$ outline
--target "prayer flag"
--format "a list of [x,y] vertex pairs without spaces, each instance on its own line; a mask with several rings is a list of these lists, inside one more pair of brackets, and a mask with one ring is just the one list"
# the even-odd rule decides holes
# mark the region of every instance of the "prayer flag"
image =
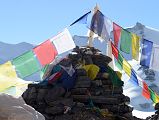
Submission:
[[152,54],[152,59],[150,64],[150,68],[154,70],[159,71],[159,47],[153,47]]
[[140,65],[142,65],[148,67],[149,67],[150,63],[152,50],[153,44],[154,43],[148,40],[144,39],[143,42],[142,55],[141,56]]
[[150,89],[152,88],[148,88],[149,92],[150,92],[150,96],[151,100],[155,103],[158,103],[159,102],[157,96],[157,94],[152,90]]
[[118,60],[118,56],[119,52],[117,48],[116,48],[112,42],[111,41],[112,53],[117,60]]
[[117,74],[112,68],[108,67],[108,70],[107,68],[109,75],[110,79],[111,79],[114,86],[123,86],[123,83]]
[[131,74],[130,81],[136,85],[139,86],[138,80],[135,72],[132,68],[131,70]]
[[54,60],[56,55],[57,55],[57,53],[56,49],[50,40],[48,40],[44,42],[38,46],[33,49],[34,52],[42,66],[46,66],[45,65],[50,63]]
[[139,36],[135,35],[137,34],[132,34],[132,58],[136,60],[140,59],[139,58],[139,40],[140,40]]
[[122,28],[121,37],[120,50],[128,54],[130,53],[131,43],[132,45],[131,33],[130,33],[127,31],[123,29]]
[[97,10],[93,16],[91,21],[90,30],[97,34],[99,35],[97,36],[99,36],[105,40],[109,40],[110,38],[110,34],[112,30],[113,32],[113,24],[111,20],[110,20],[106,17],[98,10]]
[[122,29],[120,26],[113,22],[113,29],[114,39],[114,43],[116,47],[118,47],[118,43],[120,38],[121,33],[121,29]]
[[55,36],[56,37],[51,38],[51,40],[55,46],[58,53],[59,54],[61,54],[70,50],[74,48],[75,48],[75,44],[72,38],[72,37],[69,32],[68,29],[65,29],[64,31]]
[[114,57],[112,53],[111,41],[107,41],[107,56],[108,56],[113,60],[108,64],[113,70],[114,68],[114,61],[115,63]]
[[75,24],[75,23],[79,23],[86,24],[87,23],[87,19],[88,15],[92,12],[90,11],[88,12],[75,21],[69,26],[71,26]]
[[131,67],[129,63],[124,59],[123,60],[123,69],[128,76],[131,76]]
[[94,80],[96,77],[99,71],[100,70],[98,66],[91,64],[90,65],[86,65],[82,67],[86,70],[87,74],[87,76],[92,80]]
[[123,67],[123,60],[124,60],[123,56],[119,53],[118,54],[118,62],[121,66],[122,69]]
[[147,99],[150,99],[150,94],[148,86],[144,81],[142,81],[143,83],[142,95]]
[[15,67],[16,70],[19,74],[21,78],[23,78],[32,74],[36,72],[40,69],[40,67],[37,60],[36,59],[33,52],[31,51],[29,51],[25,53],[20,56],[17,56],[19,57],[13,59],[12,62],[12,63]]
[[17,78],[17,75],[15,70],[11,62],[12,61],[9,61],[1,65],[0,66],[0,75],[1,75],[11,78]]

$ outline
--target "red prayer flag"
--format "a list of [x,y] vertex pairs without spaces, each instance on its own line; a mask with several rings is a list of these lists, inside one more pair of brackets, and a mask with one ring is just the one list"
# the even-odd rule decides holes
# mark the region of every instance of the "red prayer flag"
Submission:
[[118,60],[118,50],[111,41],[112,53],[117,60]]
[[33,50],[42,66],[46,66],[45,65],[50,63],[54,60],[56,55],[57,55],[57,50],[56,49],[50,40],[48,40],[44,42],[38,46],[33,49]]
[[143,85],[142,94],[146,99],[150,99],[150,93],[148,87],[148,86],[143,80]]
[[121,27],[115,23],[113,21],[113,29],[114,39],[114,43],[117,48],[119,40],[120,39],[121,31]]

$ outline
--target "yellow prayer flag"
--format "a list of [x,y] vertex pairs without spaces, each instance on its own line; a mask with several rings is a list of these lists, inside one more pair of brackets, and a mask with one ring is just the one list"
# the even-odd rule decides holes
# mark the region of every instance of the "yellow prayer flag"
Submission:
[[120,71],[116,71],[117,76],[121,79],[122,77],[122,73]]
[[139,58],[139,40],[140,40],[139,36],[135,35],[137,34],[132,34],[132,58],[136,60],[140,59]]
[[14,78],[8,77],[0,74],[0,91],[6,90],[5,89],[15,85],[16,83],[16,79]]
[[131,67],[129,63],[124,59],[123,60],[123,70],[124,70],[127,75],[128,73],[128,76],[131,76]]
[[94,80],[96,77],[99,71],[100,70],[98,66],[91,64],[93,65],[86,65],[83,67],[86,71],[87,72],[87,76],[92,80]]
[[15,70],[12,65],[10,61],[9,61],[4,64],[0,65],[0,91],[3,91],[5,89],[15,85],[16,83],[17,76]]
[[1,65],[0,66],[0,77],[1,75],[11,78],[17,78],[16,72],[13,66],[10,61],[9,61]]

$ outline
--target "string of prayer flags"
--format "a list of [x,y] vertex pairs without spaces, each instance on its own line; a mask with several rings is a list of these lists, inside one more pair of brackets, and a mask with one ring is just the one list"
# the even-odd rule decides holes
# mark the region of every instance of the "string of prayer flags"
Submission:
[[32,74],[38,71],[39,69],[40,71],[40,64],[39,66],[38,62],[35,57],[33,52],[31,50],[23,54],[22,55],[17,57],[12,60],[12,64],[14,65],[16,70],[19,74],[20,77],[23,78]]
[[134,84],[138,86],[139,86],[138,79],[134,70],[132,68],[131,70],[131,74],[130,81]]
[[118,47],[118,43],[120,39],[121,32],[122,28],[120,26],[113,22],[113,29],[114,39],[114,43],[116,47]]
[[148,40],[144,39],[143,42],[142,55],[141,56],[140,65],[142,65],[148,67],[149,67],[150,63],[152,50],[153,44],[154,43]]
[[140,40],[139,36],[135,35],[137,34],[132,34],[132,58],[136,60],[140,59],[139,58],[139,45],[140,41],[138,40]]
[[92,12],[90,11],[88,12],[75,21],[69,26],[71,26],[77,23],[86,24],[87,23],[87,19],[88,15]]
[[90,30],[97,34],[99,35],[97,36],[99,36],[105,40],[109,40],[110,38],[110,32],[113,31],[113,22],[107,18],[98,10],[97,10],[93,16],[91,21]]
[[55,58],[57,54],[56,48],[54,46],[50,40],[48,40],[44,42],[38,46],[33,49],[33,50],[39,61],[43,67],[47,64],[51,63]]
[[70,50],[74,48],[75,48],[75,44],[72,38],[72,37],[69,32],[68,29],[64,29],[64,31],[55,36],[56,37],[51,38],[51,40],[56,48],[58,54],[61,54]]
[[142,80],[143,84],[142,94],[146,99],[150,99],[150,94],[148,85],[143,81]]
[[123,29],[122,28],[121,35],[121,40],[120,38],[121,41],[120,46],[120,50],[128,54],[130,53],[130,50],[132,42],[131,33],[130,33],[127,31]]
[[0,66],[0,75],[1,75],[11,78],[17,78],[17,75],[15,70],[11,62],[12,61],[9,61],[1,65]]
[[159,62],[158,64],[159,56],[159,47],[155,47],[154,45],[152,52],[152,56],[151,54],[152,58],[152,59],[150,63],[150,68],[154,70],[159,71]]
[[[112,50],[112,54],[114,55],[113,53],[113,49],[114,49],[116,48],[118,52],[118,57],[116,57],[118,61],[118,64],[119,62],[121,66],[122,64],[123,70],[124,70],[126,74],[130,76],[130,80],[135,84],[142,87],[142,94],[146,99],[150,99],[151,97],[151,99],[154,103],[158,103],[159,101],[159,96],[149,88],[147,84],[142,79],[138,77],[133,69],[130,64],[126,61],[118,50],[113,44],[111,41]],[[115,81],[111,81],[115,83],[112,84],[116,84]],[[114,51],[116,51],[115,49]]]

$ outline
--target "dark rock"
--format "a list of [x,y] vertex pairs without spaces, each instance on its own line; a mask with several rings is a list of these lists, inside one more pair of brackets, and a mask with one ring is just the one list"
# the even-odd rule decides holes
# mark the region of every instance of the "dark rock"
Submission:
[[45,100],[47,104],[49,104],[53,101],[54,101],[58,98],[63,96],[65,93],[65,89],[62,87],[56,87],[51,89],[50,89],[45,97]]
[[64,110],[63,106],[56,106],[52,107],[47,107],[45,110],[46,113],[49,114],[55,115],[59,114],[63,114]]
[[76,71],[78,76],[87,76],[86,70],[84,69],[77,69]]

